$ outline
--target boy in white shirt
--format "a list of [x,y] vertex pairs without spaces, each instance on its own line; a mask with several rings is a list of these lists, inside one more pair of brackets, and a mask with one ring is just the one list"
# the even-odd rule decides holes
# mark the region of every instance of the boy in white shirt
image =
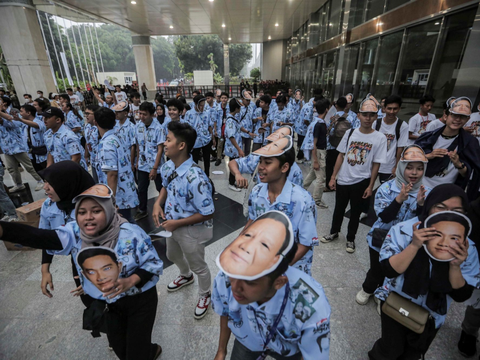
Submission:
[[[347,253],[355,253],[355,238],[359,223],[359,219],[363,201],[372,195],[373,187],[381,164],[387,162],[387,138],[382,134],[371,127],[378,115],[378,104],[373,100],[367,98],[361,102],[358,117],[360,121],[360,127],[346,132],[337,149],[339,153],[329,185],[331,189],[336,190],[335,206],[330,233],[319,240],[325,244],[338,238],[346,208],[349,202],[351,209],[351,215],[348,227],[346,249]],[[352,154],[356,154],[355,161],[348,161]]]
[[116,98],[117,102],[117,103],[122,101],[126,101],[129,99],[124,91],[121,91],[121,89],[120,85],[116,85],[115,88],[115,92],[114,94]]
[[409,145],[414,143],[417,138],[423,133],[425,132],[428,124],[436,119],[435,115],[428,112],[432,109],[435,99],[430,95],[426,95],[419,99],[420,107],[419,112],[415,115],[409,120]]

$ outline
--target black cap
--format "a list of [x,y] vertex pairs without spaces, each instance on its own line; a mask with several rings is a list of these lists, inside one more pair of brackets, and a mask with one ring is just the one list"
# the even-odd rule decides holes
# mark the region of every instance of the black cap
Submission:
[[56,107],[48,107],[46,110],[39,114],[40,116],[49,117],[56,116],[62,119],[63,122],[64,118],[64,114],[62,110]]

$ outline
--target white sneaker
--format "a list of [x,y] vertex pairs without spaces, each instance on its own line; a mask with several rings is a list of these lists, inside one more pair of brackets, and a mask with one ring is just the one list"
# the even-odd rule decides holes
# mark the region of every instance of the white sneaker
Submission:
[[304,162],[304,159],[299,159],[301,160],[296,160],[296,163],[301,164],[305,163]]
[[16,185],[12,187],[9,191],[9,193],[12,193],[24,190],[25,189],[25,185],[21,184],[22,185]]
[[7,215],[3,216],[0,220],[0,221],[9,222],[10,220],[10,219],[9,215]]
[[359,221],[360,221],[368,217],[368,214],[363,212],[360,214]]
[[35,191],[39,191],[43,189],[44,183],[42,182],[37,182],[37,184],[35,188]]
[[237,187],[238,186],[233,185],[229,185],[228,188],[233,191],[238,192],[242,191],[242,189]]
[[376,308],[378,315],[381,316],[381,302],[378,298],[374,297],[374,301],[375,301],[377,305]]
[[322,201],[318,202],[316,202],[316,206],[320,208],[321,209],[328,209],[328,205],[327,205]]
[[373,294],[366,293],[362,288],[357,294],[355,299],[358,304],[361,305],[366,305]]
[[196,306],[195,310],[194,317],[198,320],[202,318],[207,314],[208,308],[211,302],[211,294],[207,294],[207,295],[200,297]]

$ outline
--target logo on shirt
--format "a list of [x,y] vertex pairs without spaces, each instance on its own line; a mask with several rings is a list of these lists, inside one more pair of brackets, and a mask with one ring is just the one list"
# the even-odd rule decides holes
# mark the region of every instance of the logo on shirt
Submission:
[[386,136],[387,140],[387,151],[391,150],[390,149],[391,144],[394,139],[395,139],[395,135],[393,134],[383,134]]
[[301,279],[300,278],[292,288],[292,295],[296,296],[294,310],[294,316],[302,322],[307,321],[316,311],[312,305],[313,305],[319,296],[306,282]]
[[420,129],[419,129],[418,133],[421,134],[425,132],[428,125],[432,120],[428,119],[427,120],[421,121],[420,125]]
[[349,146],[347,154],[347,163],[352,166],[365,164],[369,153],[370,153],[372,148],[372,144],[363,142],[352,141]]

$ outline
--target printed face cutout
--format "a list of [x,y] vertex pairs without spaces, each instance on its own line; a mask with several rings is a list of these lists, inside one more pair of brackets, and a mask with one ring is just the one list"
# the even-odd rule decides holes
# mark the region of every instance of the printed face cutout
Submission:
[[282,127],[278,129],[267,137],[267,141],[275,141],[279,139],[288,135],[291,136],[292,134],[292,130],[290,126],[282,126]]
[[457,97],[455,97],[449,97],[451,98],[447,99],[446,103],[449,108],[451,104],[456,98]]
[[459,97],[452,102],[450,106],[450,112],[454,114],[468,116],[470,116],[472,112],[472,104],[470,100],[466,97]]
[[366,113],[377,113],[378,111],[378,106],[375,101],[374,101],[370,99],[366,99],[362,101],[362,102],[359,109],[359,112]]
[[414,162],[418,162],[416,161],[427,163],[428,161],[423,150],[419,147],[415,145],[406,148],[403,153],[401,159],[403,161]]
[[273,142],[266,145],[258,150],[254,152],[254,154],[266,157],[273,157],[281,155],[292,147],[293,142],[291,137],[287,135]]
[[224,250],[217,258],[217,264],[221,270],[228,276],[236,279],[251,280],[257,279],[270,273],[276,269],[282,260],[284,255],[290,250],[293,244],[292,228],[290,221],[286,215],[278,211],[270,211],[260,216],[229,245]]
[[349,104],[353,102],[354,99],[353,94],[349,93],[346,95],[345,96],[346,100],[347,98],[347,103],[349,103]]
[[107,198],[111,198],[112,194],[112,190],[107,186],[102,184],[97,184],[88,189],[73,199],[73,203],[76,203],[80,198],[87,197]]
[[126,101],[122,101],[113,107],[112,108],[113,111],[117,111],[119,112],[124,111],[128,109],[128,103]]
[[243,90],[242,93],[242,98],[248,100],[252,100],[252,97],[249,91],[247,90]]
[[116,253],[109,248],[101,247],[88,247],[90,248],[85,248],[80,251],[77,256],[77,262],[82,269],[82,272],[85,277],[102,292],[108,292],[115,286],[122,268],[122,263],[118,263]]

